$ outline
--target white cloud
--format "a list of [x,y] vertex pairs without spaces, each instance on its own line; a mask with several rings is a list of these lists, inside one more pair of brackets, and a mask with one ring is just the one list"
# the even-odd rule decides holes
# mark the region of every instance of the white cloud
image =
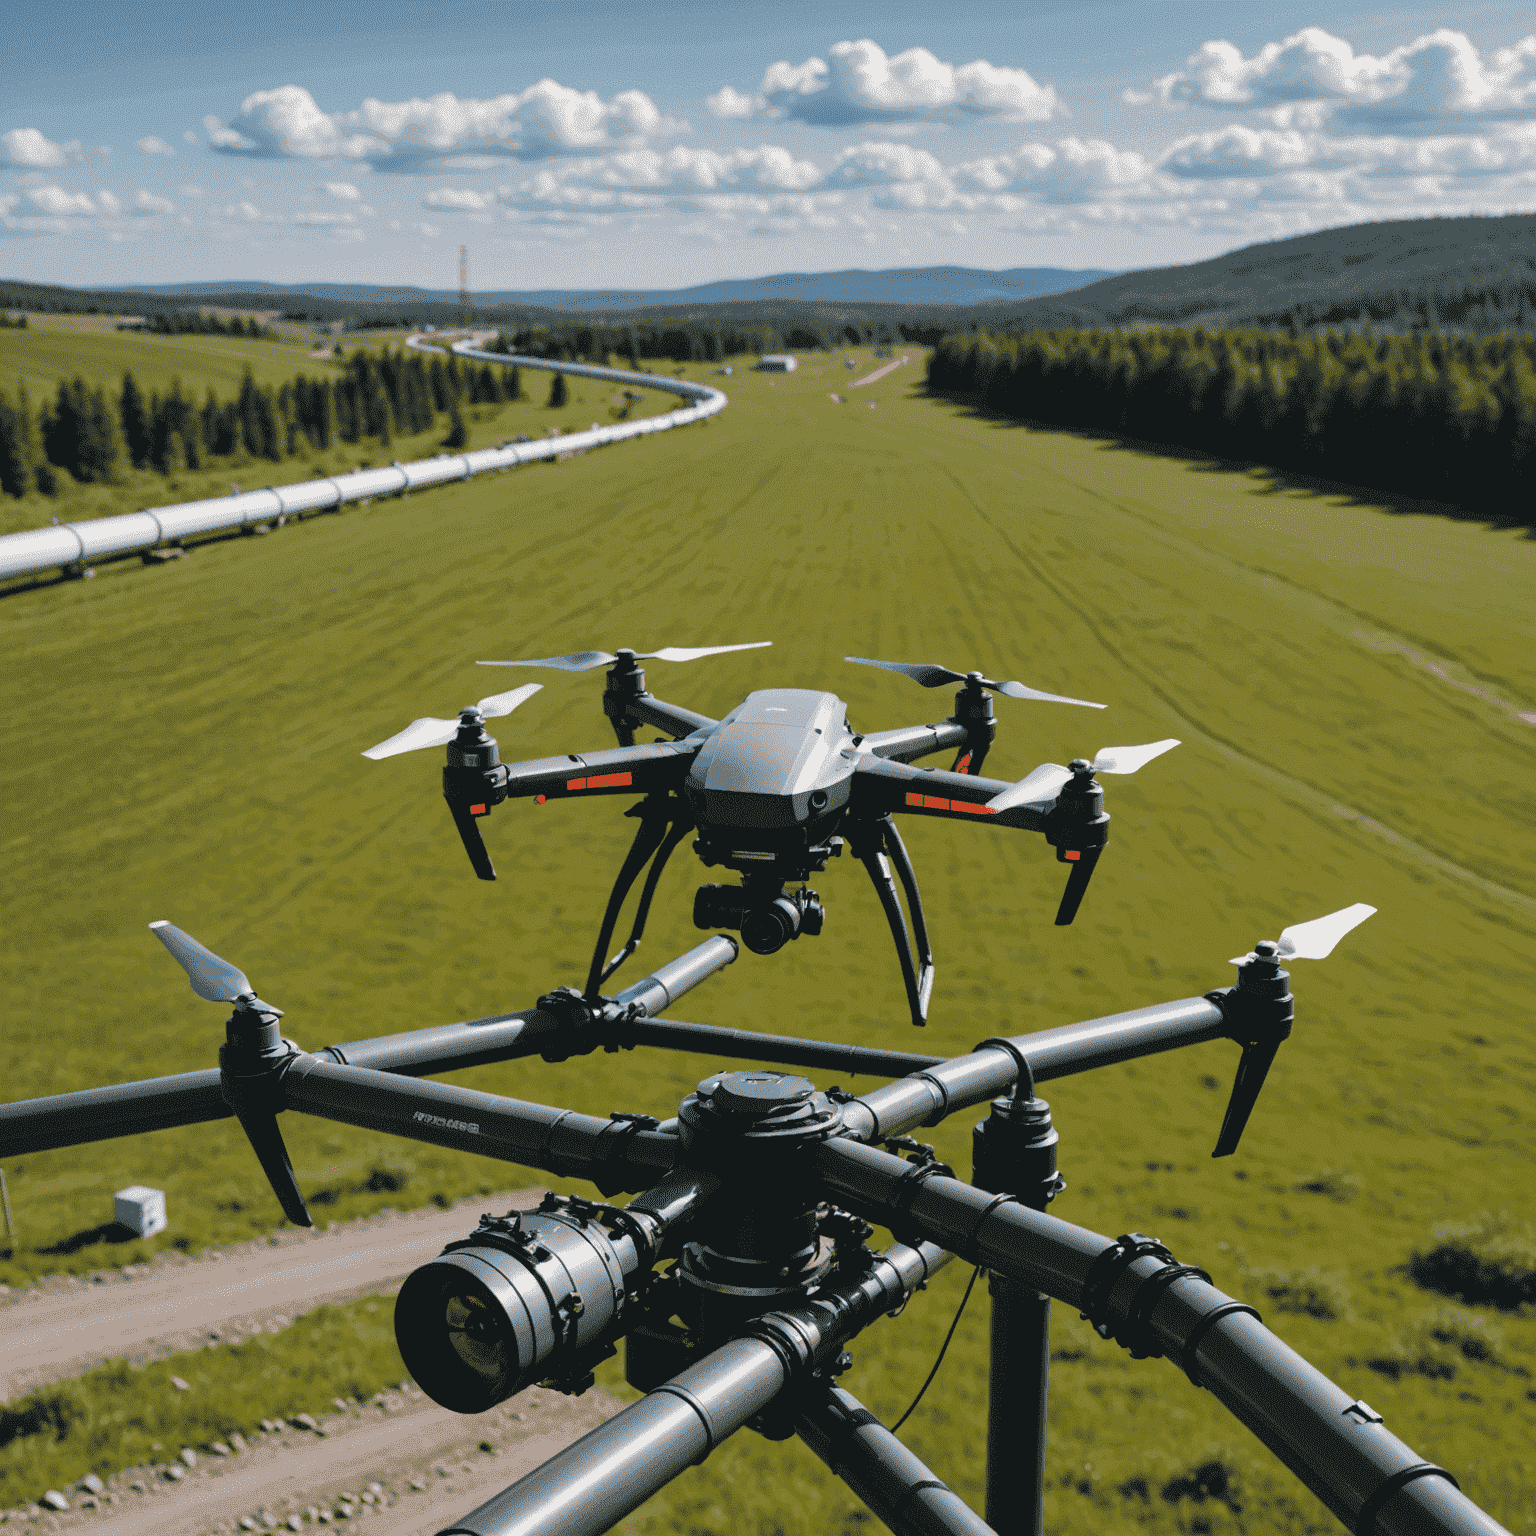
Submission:
[[16,128],[0,134],[0,157],[11,166],[30,170],[59,168],[67,164],[84,164],[93,163],[110,157],[112,151],[104,145],[91,151],[84,150],[78,140],[58,143],[49,140],[37,128]]
[[1190,136],[1175,143],[1162,155],[1161,164],[1172,174],[1187,178],[1219,178],[1264,176],[1311,166],[1318,157],[1317,137],[1294,130],[1254,129],[1237,124],[1217,131]]
[[740,92],[727,85],[706,99],[706,107],[714,117],[725,119],[742,119],[750,117],[760,108],[757,98]]
[[198,142],[197,136],[195,132],[189,129],[184,132],[183,137],[184,141],[189,145],[195,146]]
[[1188,60],[1185,69],[1158,79],[1149,93],[1127,92],[1128,101],[1231,107],[1282,107],[1291,103],[1330,103],[1337,121],[1405,127],[1536,116],[1536,34],[1484,57],[1463,32],[1442,28],[1380,56],[1355,53],[1350,43],[1317,27],[1307,27],[1279,42],[1268,43],[1249,59],[1229,41],[1208,41]]
[[429,191],[423,199],[423,206],[437,210],[471,212],[479,212],[494,207],[497,201],[497,194],[493,191],[482,192],[470,189],[445,187]]
[[532,160],[643,143],[649,139],[686,131],[687,125],[664,117],[648,96],[637,90],[622,91],[606,102],[595,91],[582,92],[545,78],[526,90],[485,100],[457,97],[450,93],[393,103],[367,98],[356,111],[325,113],[306,89],[293,84],[250,95],[227,127],[211,116],[205,120],[211,146],[219,152],[273,158],[342,159],[369,162],[380,168],[412,170],[464,154]]
[[343,210],[303,211],[295,215],[292,221],[295,225],[310,226],[333,226],[356,225],[356,214]]
[[135,147],[141,152],[147,155],[171,157],[176,153],[173,147],[164,140],[154,135],[150,135],[139,139],[135,142]]
[[322,189],[335,199],[343,201],[359,201],[361,197],[359,189],[352,183],[337,181],[328,181],[322,184]]
[[251,223],[261,223],[276,224],[284,222],[280,215],[264,213],[247,199],[239,202],[209,210],[213,216],[220,219]]
[[20,196],[16,194],[0,194],[0,217],[6,216],[20,201]]
[[183,184],[178,189],[181,196],[188,198],[201,198],[204,194],[204,188],[195,184]]
[[169,200],[141,188],[137,192],[134,199],[134,213],[142,215],[170,214],[175,212],[175,205]]
[[753,98],[726,87],[706,101],[711,112],[720,117],[744,117],[755,109],[772,118],[787,118],[823,126],[993,120],[1036,123],[1066,113],[1053,87],[1040,85],[1023,69],[996,66],[982,59],[955,67],[919,46],[890,57],[871,39],[838,42],[829,51],[829,61],[814,57],[797,66],[783,60],[768,67]]
[[892,142],[868,142],[847,148],[839,154],[827,180],[835,186],[875,189],[876,206],[915,209],[947,208],[957,200],[952,177],[933,154],[910,145]]
[[26,195],[28,200],[45,214],[55,217],[94,214],[97,210],[89,196],[82,192],[70,193],[55,185],[44,185],[28,189]]
[[97,199],[98,205],[102,212],[111,217],[118,217],[121,212],[121,202],[111,191],[103,190],[98,193]]

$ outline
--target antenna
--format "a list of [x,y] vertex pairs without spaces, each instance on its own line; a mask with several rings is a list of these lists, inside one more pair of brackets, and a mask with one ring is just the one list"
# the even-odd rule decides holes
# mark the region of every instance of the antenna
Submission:
[[466,245],[461,245],[459,259],[459,293],[458,298],[461,324],[467,325],[470,305],[468,278],[468,251]]

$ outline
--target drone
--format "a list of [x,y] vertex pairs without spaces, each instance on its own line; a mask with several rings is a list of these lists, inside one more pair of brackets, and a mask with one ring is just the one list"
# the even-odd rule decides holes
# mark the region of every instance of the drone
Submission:
[[[649,694],[641,661],[683,662],[772,644],[756,642],[708,647],[584,652],[479,665],[552,669],[576,673],[607,667],[602,703],[619,747],[506,764],[484,722],[508,714],[541,688],[533,684],[482,699],[452,719],[423,718],[362,754],[374,760],[444,744],[443,794],[475,873],[483,881],[497,878],[477,823],[507,799],[555,800],[616,795],[642,796],[626,813],[640,822],[604,913],[584,992],[589,1001],[639,946],[661,873],[680,842],[694,831],[693,849],[704,865],[736,872],[740,885],[706,884],[697,891],[693,915],[697,928],[738,930],[746,947],[764,956],[824,927],[821,897],[804,883],[848,847],[869,875],[894,938],[912,1024],[926,1024],[934,980],[934,959],[913,864],[894,821],[899,814],[939,817],[1041,833],[1070,870],[1054,923],[1068,926],[1076,916],[1109,834],[1099,774],[1130,774],[1181,743],[1175,739],[1103,749],[1092,759],[1041,765],[1015,784],[980,776],[997,731],[993,696],[1102,709],[1104,705],[945,667],[848,656],[847,661],[898,673],[928,689],[958,684],[952,714],[940,722],[858,734],[841,699],[832,692],[788,687],[757,690],[718,721]],[[623,903],[648,864],[629,938],[615,954],[608,955]],[[950,770],[913,766],[920,757],[954,751]],[[636,743],[636,730],[650,726],[672,738]]]

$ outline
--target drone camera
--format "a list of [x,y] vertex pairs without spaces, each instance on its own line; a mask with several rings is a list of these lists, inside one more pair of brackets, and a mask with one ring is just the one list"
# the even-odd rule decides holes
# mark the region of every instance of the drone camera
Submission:
[[452,1412],[479,1414],[537,1381],[579,1375],[625,1307],[627,1272],[637,1266],[632,1240],[562,1211],[485,1218],[470,1239],[454,1244],[406,1279],[397,1298],[394,1320],[397,1343],[405,1366],[429,1397]]
[[824,909],[817,893],[807,888],[792,892],[711,884],[700,887],[695,897],[694,922],[702,929],[726,927],[740,930],[743,943],[756,954],[771,955],[802,934],[820,935],[824,924]]

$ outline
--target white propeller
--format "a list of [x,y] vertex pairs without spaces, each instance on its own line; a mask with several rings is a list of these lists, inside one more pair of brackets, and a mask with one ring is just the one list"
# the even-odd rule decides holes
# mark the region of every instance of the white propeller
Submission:
[[[1047,803],[1056,800],[1062,788],[1073,778],[1072,770],[1055,764],[1044,764],[987,802],[987,810],[996,813],[1019,805]],[[1181,744],[1178,739],[1169,738],[1154,743],[1101,749],[1092,762],[1092,773],[1132,774],[1160,755]]]
[[[372,760],[380,760],[414,750],[447,744],[455,737],[462,719],[446,720],[423,716],[395,735],[360,754]],[[475,707],[484,720],[506,716],[544,686],[536,683],[481,699]]]
[[[1362,903],[1357,903],[1318,919],[1290,926],[1283,930],[1277,945],[1276,959],[1325,959],[1345,935],[1377,912],[1378,908]],[[1234,957],[1229,963],[1242,966],[1256,959],[1257,955],[1252,951],[1244,956]]]

